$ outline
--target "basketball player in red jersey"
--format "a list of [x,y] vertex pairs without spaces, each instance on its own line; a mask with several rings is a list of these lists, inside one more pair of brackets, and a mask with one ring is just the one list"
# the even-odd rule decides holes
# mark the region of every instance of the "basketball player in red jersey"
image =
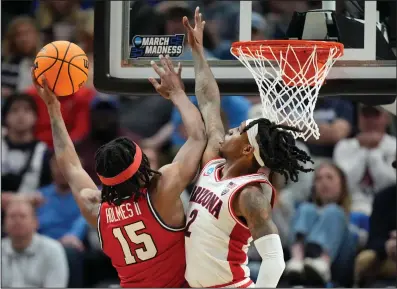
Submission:
[[188,40],[193,52],[196,87],[196,95],[205,124],[208,141],[202,160],[202,169],[191,197],[187,214],[186,235],[185,243],[187,267],[185,277],[191,287],[229,287],[238,288],[253,287],[247,263],[247,253],[250,242],[253,238],[257,250],[262,258],[262,262],[256,284],[257,287],[276,287],[285,267],[281,242],[276,227],[271,218],[271,212],[274,201],[275,192],[266,175],[257,171],[268,171],[270,174],[276,172],[296,182],[299,171],[308,172],[301,164],[311,160],[307,154],[296,147],[294,138],[287,130],[297,130],[294,128],[275,124],[264,118],[247,120],[238,127],[225,132],[220,115],[220,96],[219,89],[204,55],[203,36],[204,23],[197,7],[195,14],[195,28],[191,27],[185,16],[183,22],[187,30]]
[[185,217],[180,195],[187,185],[192,182],[197,171],[206,143],[205,129],[199,111],[188,99],[183,89],[180,72],[176,73],[169,58],[160,57],[163,69],[161,69],[152,61],[152,66],[162,80],[160,84],[153,78],[149,79],[158,93],[172,101],[180,112],[188,135],[188,140],[180,150],[172,163],[161,168],[158,172],[150,169],[149,161],[138,145],[126,138],[118,138],[102,146],[95,154],[96,170],[102,183],[102,192],[98,191],[95,184],[82,167],[61,115],[59,100],[49,89],[44,78],[44,88],[41,88],[33,78],[40,95],[47,106],[51,121],[56,158],[59,166],[70,186],[83,215],[91,225],[97,227],[103,251],[110,257],[113,265],[117,269],[122,287],[145,287],[172,288],[184,286],[185,261],[184,238]]

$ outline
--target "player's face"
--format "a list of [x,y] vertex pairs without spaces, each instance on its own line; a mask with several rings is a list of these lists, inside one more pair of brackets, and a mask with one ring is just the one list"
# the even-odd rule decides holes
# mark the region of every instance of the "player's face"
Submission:
[[15,101],[11,106],[11,107],[7,114],[6,120],[6,125],[8,129],[17,132],[21,133],[22,132],[26,132],[33,129],[36,122],[36,115],[29,103],[25,101]]
[[319,167],[316,172],[315,176],[314,187],[317,198],[321,199],[323,203],[338,202],[341,196],[342,190],[342,182],[338,172],[334,167],[326,164]]
[[225,158],[232,158],[236,159],[240,157],[245,154],[249,154],[253,151],[251,146],[249,143],[247,133],[243,131],[245,127],[245,122],[242,122],[239,127],[233,128],[227,131],[223,141],[220,142],[220,155]]

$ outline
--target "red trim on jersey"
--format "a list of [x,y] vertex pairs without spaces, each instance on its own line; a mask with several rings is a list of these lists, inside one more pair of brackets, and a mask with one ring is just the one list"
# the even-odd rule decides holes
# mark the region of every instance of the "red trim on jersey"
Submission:
[[248,245],[248,241],[251,237],[250,231],[242,227],[238,224],[236,224],[230,234],[230,238],[229,242],[227,260],[229,263],[230,268],[233,278],[233,283],[238,283],[242,281],[248,277],[243,269],[241,265],[243,265],[247,260],[247,254],[243,251],[243,247]]
[[129,179],[136,173],[140,166],[142,161],[142,152],[139,146],[135,143],[136,151],[133,163],[127,168],[114,177],[104,177],[98,174],[98,176],[101,182],[105,185],[110,186],[114,186],[122,183],[128,180]]
[[216,183],[217,182],[229,180],[233,179],[237,179],[242,177],[253,176],[264,176],[264,174],[257,174],[259,173],[245,175],[223,179],[221,179],[221,171],[223,170],[224,164],[223,166],[216,168],[215,175],[214,174]]
[[97,232],[100,243],[100,246],[102,250],[103,248],[103,240],[101,230],[101,212],[102,204],[104,203],[100,203],[100,204],[97,217]]
[[240,191],[245,187],[251,184],[258,183],[265,183],[271,186],[272,190],[272,194],[270,202],[271,206],[272,207],[273,207],[275,191],[274,187],[271,185],[269,181],[263,180],[253,180],[241,185],[233,190],[229,197],[228,207],[229,211],[232,217],[235,221],[246,229],[249,230],[249,229],[238,217],[235,213],[233,207],[233,203],[232,203],[238,191],[239,192]]

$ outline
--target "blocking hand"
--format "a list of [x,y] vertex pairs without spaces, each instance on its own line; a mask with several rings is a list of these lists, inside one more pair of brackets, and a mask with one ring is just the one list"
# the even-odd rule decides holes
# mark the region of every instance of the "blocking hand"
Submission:
[[186,29],[188,37],[188,42],[192,49],[194,51],[198,53],[202,53],[204,52],[203,41],[203,34],[205,23],[206,22],[202,20],[202,15],[199,11],[199,7],[197,7],[195,11],[195,17],[194,15],[195,22],[195,26],[194,28],[190,25],[189,20],[185,15],[183,18],[183,23]]
[[178,69],[176,72],[171,60],[170,60],[169,56],[164,57],[160,54],[160,61],[163,68],[159,68],[155,62],[151,60],[151,65],[156,72],[160,78],[160,84],[155,78],[149,78],[149,80],[158,93],[165,98],[169,99],[174,94],[184,90],[184,85],[181,78],[182,67],[180,63],[178,63]]

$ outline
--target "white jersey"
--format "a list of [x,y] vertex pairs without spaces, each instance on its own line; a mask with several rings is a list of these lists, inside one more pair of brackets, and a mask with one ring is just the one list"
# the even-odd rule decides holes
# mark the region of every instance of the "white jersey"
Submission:
[[[262,174],[252,174],[230,179],[220,180],[220,173],[225,163],[225,159],[215,159],[206,164],[200,174],[191,196],[187,213],[187,220],[185,238],[186,261],[187,265],[185,277],[191,287],[228,287],[241,288],[250,287],[254,285],[250,278],[250,272],[247,266],[248,260],[247,254],[249,245],[252,240],[251,234],[247,226],[234,214],[232,206],[233,197],[244,187],[251,183],[261,183],[271,185],[266,176]],[[272,206],[275,194],[273,189],[268,198]]]

